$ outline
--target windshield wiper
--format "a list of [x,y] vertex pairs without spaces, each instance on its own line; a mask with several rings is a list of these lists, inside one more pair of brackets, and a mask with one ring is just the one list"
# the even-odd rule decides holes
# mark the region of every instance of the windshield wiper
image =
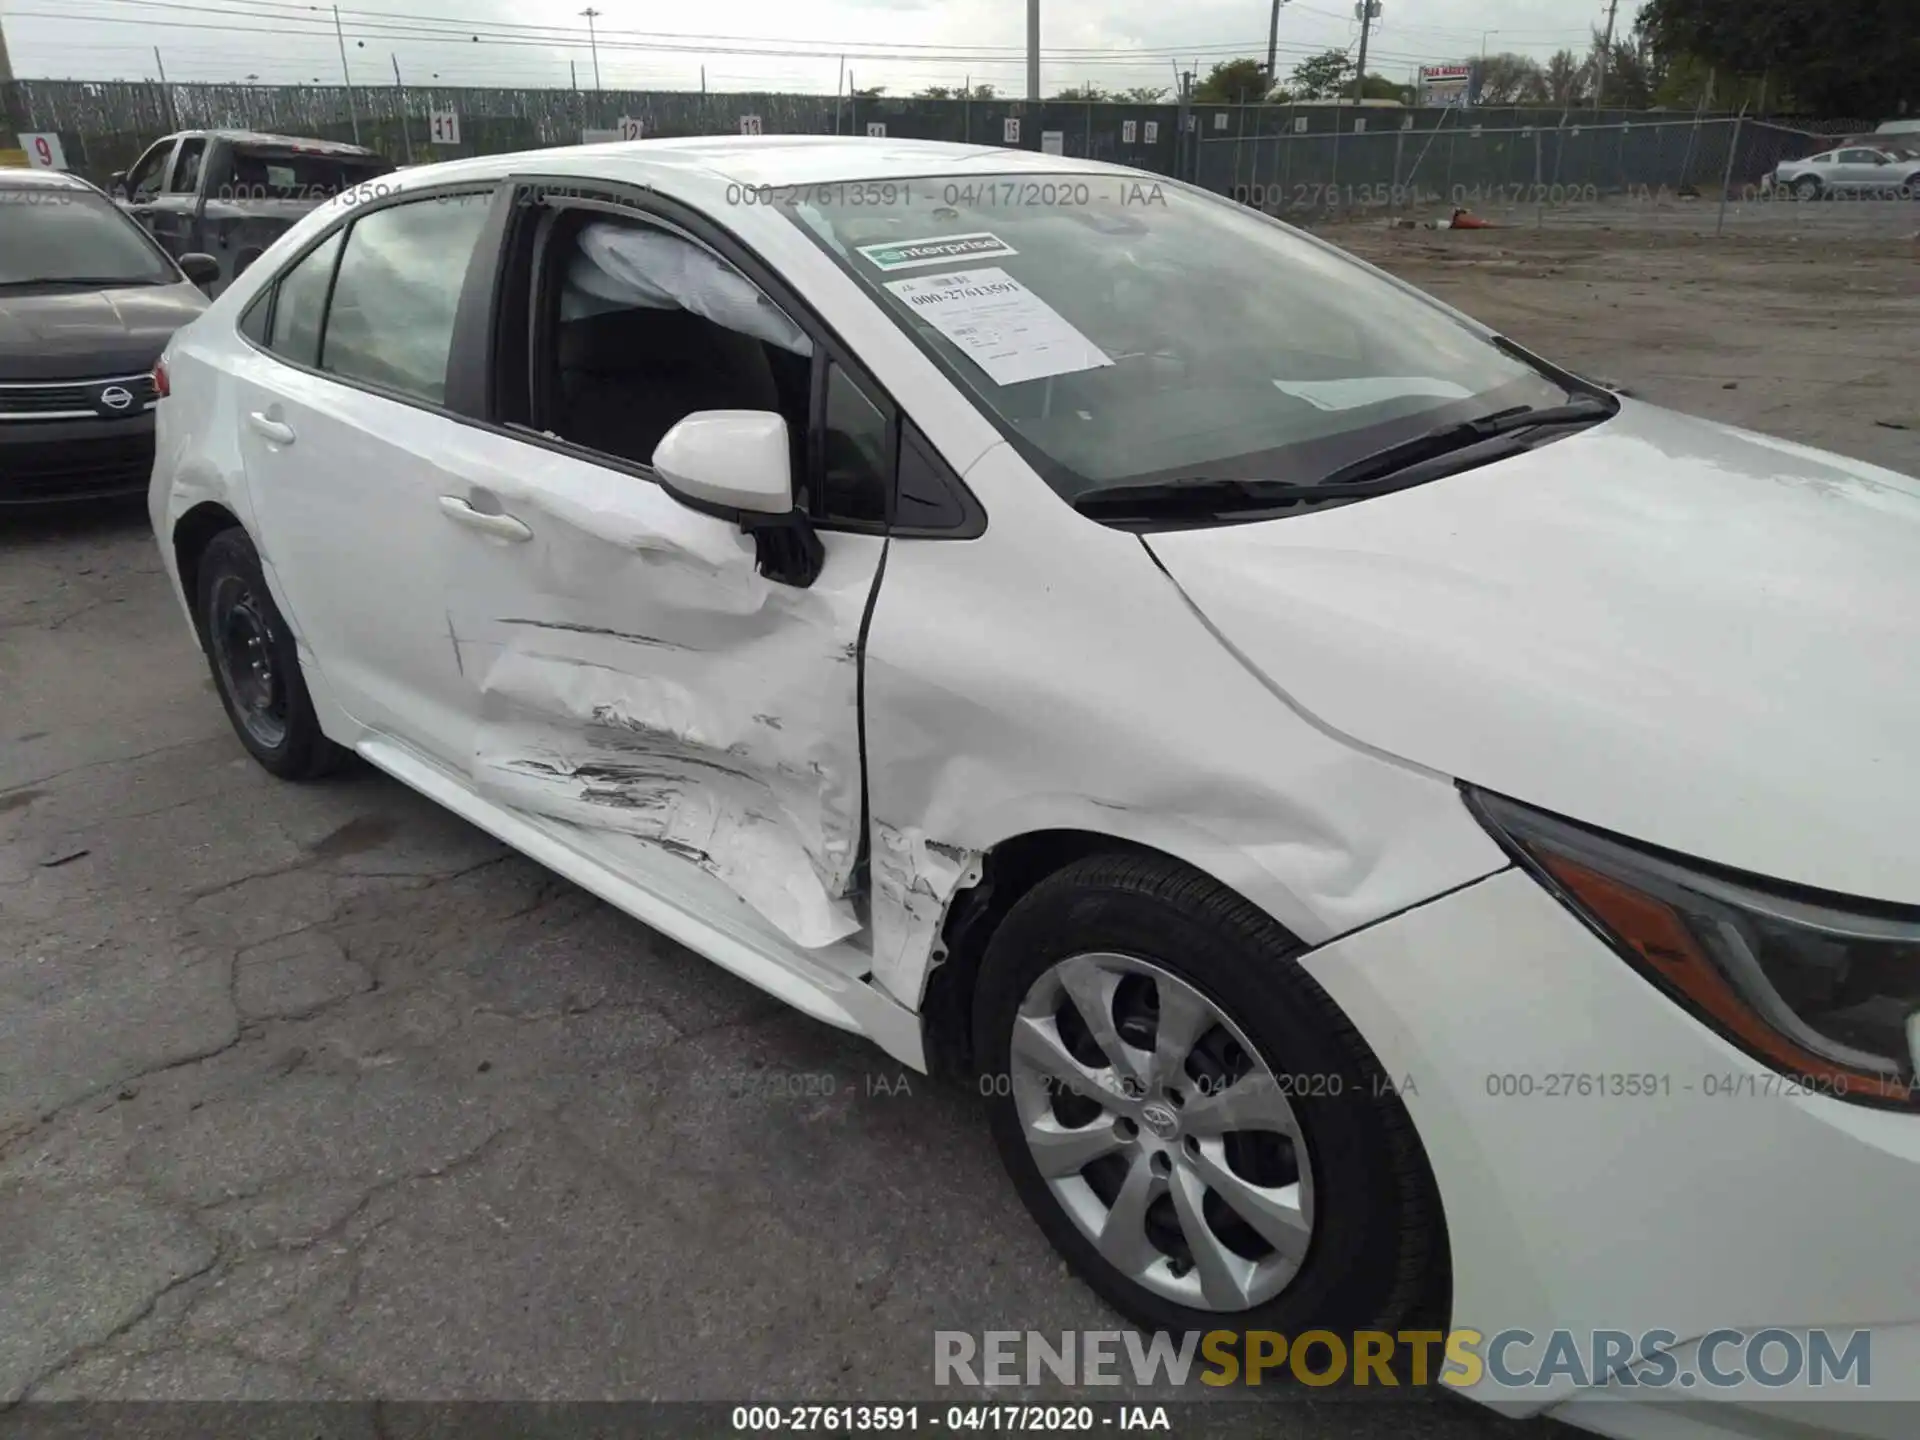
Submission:
[[1543,408],[1517,407],[1472,420],[1447,424],[1365,456],[1324,476],[1320,488],[1361,483],[1390,476],[1420,462],[1477,445],[1489,439],[1536,427],[1595,423],[1612,417],[1619,410],[1619,402],[1609,396],[1578,399],[1563,405]]
[[1095,519],[1196,519],[1295,505],[1361,499],[1387,494],[1525,451],[1529,443],[1516,432],[1537,428],[1596,423],[1618,412],[1617,400],[1593,398],[1547,408],[1518,407],[1474,420],[1448,424],[1376,452],[1331,472],[1320,481],[1291,481],[1195,476],[1172,480],[1106,487],[1081,494],[1072,501],[1076,511]]
[[0,288],[23,288],[33,286],[57,286],[99,288],[167,283],[152,278],[121,276],[54,276],[16,279],[0,279]]

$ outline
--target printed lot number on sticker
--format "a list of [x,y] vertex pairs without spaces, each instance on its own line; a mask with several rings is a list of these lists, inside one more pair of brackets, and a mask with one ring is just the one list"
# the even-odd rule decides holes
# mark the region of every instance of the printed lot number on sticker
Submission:
[[997,384],[1006,385],[1109,366],[1114,362],[1045,301],[999,267],[913,277],[885,283],[915,316],[923,318],[960,349]]

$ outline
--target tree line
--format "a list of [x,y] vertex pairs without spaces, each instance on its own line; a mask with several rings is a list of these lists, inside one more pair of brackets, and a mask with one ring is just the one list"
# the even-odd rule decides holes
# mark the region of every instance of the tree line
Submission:
[[[1920,111],[1920,11],[1915,0],[1647,0],[1626,32],[1610,38],[1596,29],[1585,50],[1563,49],[1544,61],[1509,52],[1464,57],[1478,104],[1572,108],[1603,103],[1610,108],[1744,108],[1757,113],[1802,113],[1889,118]],[[1218,62],[1194,87],[1193,100],[1205,104],[1279,103],[1350,98],[1414,101],[1408,85],[1374,72],[1360,79],[1348,50],[1331,49],[1301,61],[1284,81],[1253,56]],[[1058,90],[1050,99],[1073,102],[1164,103],[1174,95],[1165,85],[1110,89],[1091,82]],[[994,85],[927,86],[915,98],[994,100]],[[868,99],[880,96],[884,87],[855,92]]]

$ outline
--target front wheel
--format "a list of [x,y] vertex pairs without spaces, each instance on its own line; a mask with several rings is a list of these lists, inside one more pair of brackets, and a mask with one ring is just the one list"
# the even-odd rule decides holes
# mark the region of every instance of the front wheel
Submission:
[[1429,1296],[1444,1267],[1445,1242],[1431,1181],[1409,1118],[1364,1042],[1295,959],[1299,946],[1259,910],[1201,875],[1160,857],[1108,854],[1079,861],[1040,883],[1012,909],[989,943],[976,993],[975,1040],[997,1148],[1025,1205],[1074,1271],[1121,1312],[1148,1329],[1268,1328],[1280,1331],[1394,1329]]
[[244,531],[233,527],[211,538],[200,559],[196,611],[213,678],[236,734],[249,753],[270,772],[283,779],[317,779],[335,769],[345,753],[322,733],[300,670],[294,638],[270,595],[256,550]]
[[1804,176],[1793,184],[1793,193],[1800,201],[1813,201],[1820,198],[1823,190],[1821,182],[1813,176]]

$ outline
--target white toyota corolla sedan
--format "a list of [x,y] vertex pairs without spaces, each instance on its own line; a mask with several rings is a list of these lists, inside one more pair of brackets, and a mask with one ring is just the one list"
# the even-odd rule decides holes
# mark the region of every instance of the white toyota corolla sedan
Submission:
[[[795,138],[666,140],[459,161],[383,177],[307,216],[168,347],[151,520],[240,741],[273,774],[305,780],[356,754],[732,972],[911,1065],[976,1075],[1013,1185],[1076,1272],[1135,1322],[1162,1330],[1392,1330],[1425,1313],[1483,1333],[1627,1330],[1680,1357],[1718,1329],[1872,1327],[1874,1376],[1920,1375],[1920,1125],[1913,1088],[1920,1011],[1920,484],[1896,474],[1615,396],[1305,234],[1164,178],[1056,156],[932,143]],[[1623,1435],[1776,1432],[1752,1388],[1705,1412],[1600,1394],[1563,1369],[1520,1393],[1517,1405]],[[1513,1403],[1490,1375],[1468,1393]]]

